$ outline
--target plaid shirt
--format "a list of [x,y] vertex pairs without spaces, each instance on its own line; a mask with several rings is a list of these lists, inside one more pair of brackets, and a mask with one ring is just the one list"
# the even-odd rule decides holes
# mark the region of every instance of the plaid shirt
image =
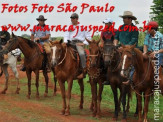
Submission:
[[153,38],[149,33],[147,33],[144,41],[144,45],[147,45],[148,47],[148,51],[152,51],[153,53],[154,50],[158,50],[163,49],[163,36],[158,30]]

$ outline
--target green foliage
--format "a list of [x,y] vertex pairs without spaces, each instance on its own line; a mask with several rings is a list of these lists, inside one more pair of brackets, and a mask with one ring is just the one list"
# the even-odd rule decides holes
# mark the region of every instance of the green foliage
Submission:
[[160,32],[163,33],[163,0],[153,0],[153,4],[155,4],[151,6],[151,8],[152,12],[150,14],[154,15],[152,18],[152,20],[157,21],[159,25]]

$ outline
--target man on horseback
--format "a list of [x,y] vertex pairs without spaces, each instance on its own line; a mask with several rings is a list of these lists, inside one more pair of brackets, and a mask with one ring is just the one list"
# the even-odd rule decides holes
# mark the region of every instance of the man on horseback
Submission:
[[[64,38],[64,42],[68,43],[66,42],[68,42],[68,39],[73,46],[74,44],[76,48],[79,54],[79,55],[81,62],[82,69],[83,71],[77,78],[81,79],[82,78],[83,78],[86,72],[86,58],[84,48],[84,44],[88,45],[86,44],[88,44],[86,40],[84,39],[86,38],[90,40],[91,40],[91,33],[85,31],[81,31],[80,25],[78,21],[79,17],[78,14],[74,13],[70,16],[71,20],[71,25],[73,25],[73,28],[76,30],[71,30],[66,32]],[[79,30],[77,30],[76,26],[80,27],[79,28]]]
[[[111,25],[112,27],[113,21],[111,18],[108,18],[103,21],[103,22],[105,25],[106,29],[105,30],[101,32],[101,40],[100,38],[101,42],[101,47],[105,47],[104,46],[106,43],[113,44],[113,43],[115,36],[116,31],[114,28],[112,32],[110,29]],[[110,84],[108,80],[108,74],[106,73],[106,81],[104,81],[103,85],[109,85]],[[106,72],[107,72],[107,67],[105,67]]]
[[[123,19],[124,24],[120,26],[119,27],[118,31],[116,33],[114,41],[114,45],[117,46],[119,42],[124,45],[134,45],[136,42],[138,45],[138,37],[139,33],[137,28],[132,22],[132,20],[137,20],[137,19],[134,15],[133,17],[133,13],[130,11],[125,11],[123,15],[118,17],[124,18]],[[132,81],[133,79],[133,75],[135,70],[133,66],[131,69],[130,75],[128,79],[130,80],[128,81]],[[130,27],[135,28],[135,29],[130,30]],[[106,83],[107,85],[110,84],[109,81]],[[129,27],[126,29],[124,28]]]
[[143,52],[145,52],[142,54],[146,55],[144,54],[149,54],[150,57],[153,58],[158,54],[159,56],[158,55],[159,59],[158,57],[159,61],[159,66],[163,66],[163,36],[158,30],[158,23],[154,21],[152,21],[148,23],[148,33],[146,35],[144,42],[144,48]]
[[[39,22],[38,25],[35,25],[31,33],[31,41],[33,41],[39,44],[38,45],[41,49],[43,46],[44,50],[44,54],[47,59],[48,62],[46,62],[46,67],[48,72],[52,71],[51,70],[51,64],[50,60],[51,61],[50,57],[50,53],[46,51],[46,48],[51,48],[50,47],[49,45],[50,31],[47,25],[45,25],[45,21],[48,19],[45,19],[43,15],[40,15],[36,20]],[[24,68],[23,66],[22,71],[25,71],[25,67]],[[45,46],[46,44],[46,47]]]

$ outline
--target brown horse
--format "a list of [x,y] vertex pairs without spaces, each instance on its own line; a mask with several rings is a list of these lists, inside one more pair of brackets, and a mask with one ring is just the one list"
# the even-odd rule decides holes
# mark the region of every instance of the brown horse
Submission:
[[132,87],[136,93],[138,102],[138,110],[139,122],[141,122],[142,116],[142,99],[144,93],[144,122],[147,122],[148,104],[149,106],[150,95],[154,94],[153,93],[152,91],[154,87],[154,72],[150,58],[145,59],[144,57],[143,59],[143,55],[142,52],[138,49],[134,47],[137,45],[130,46],[126,46],[122,45],[123,49],[121,61],[122,61],[122,68],[121,75],[125,77],[128,77],[131,67],[134,66],[135,70],[134,74],[133,79]]
[[[89,80],[91,85],[92,99],[92,100],[90,108],[93,112],[93,116],[94,118],[97,114],[97,117],[100,117],[101,115],[101,111],[100,106],[102,98],[103,84],[102,84],[104,81],[104,77],[105,79],[104,75],[105,75],[103,68],[101,64],[102,59],[102,55],[100,47],[98,45],[100,41],[100,40],[96,42],[95,40],[89,41],[91,40],[86,39],[89,44],[89,50],[90,54],[89,55],[89,63],[87,67],[87,70],[90,80]],[[97,94],[97,84],[99,84],[99,91]]]
[[17,48],[19,48],[21,50],[25,57],[24,62],[24,64],[26,68],[26,72],[28,80],[28,94],[27,96],[30,100],[31,90],[31,76],[32,70],[35,73],[36,77],[36,98],[39,98],[39,89],[38,91],[39,83],[39,70],[41,70],[43,69],[43,74],[45,78],[46,85],[45,92],[44,96],[47,96],[48,90],[48,81],[49,81],[46,69],[44,69],[42,67],[42,63],[44,59],[44,54],[42,54],[37,44],[29,40],[22,37],[16,36],[12,33],[12,38],[11,38],[3,51],[4,52],[9,52]]
[[[70,115],[70,107],[71,91],[73,83],[73,80],[76,79],[77,75],[80,75],[78,74],[79,68],[79,63],[78,59],[74,58],[73,52],[71,47],[62,42],[64,41],[62,40],[59,41],[51,42],[52,46],[52,66],[55,66],[54,71],[55,69],[56,77],[60,86],[63,102],[63,108],[61,112],[62,115]],[[81,92],[81,96],[79,108],[82,109],[83,107],[83,96],[84,88],[83,79],[78,79],[78,84],[79,82]],[[66,98],[65,85],[65,81],[69,82],[68,83],[67,104],[66,106]]]
[[[111,43],[105,43],[104,45],[103,54],[104,64],[107,69],[108,80],[110,81],[110,85],[114,96],[115,112],[114,115],[113,120],[117,120],[118,118],[118,113],[120,110],[120,105],[122,100],[123,110],[123,121],[126,121],[127,112],[129,111],[129,101],[131,97],[131,90],[129,85],[126,85],[122,84],[122,81],[127,81],[127,79],[122,77],[120,74],[121,69],[120,65],[121,67],[120,59],[121,61],[121,54],[119,50]],[[126,108],[126,95],[128,95],[128,97],[127,110]],[[120,91],[120,96],[118,101],[118,93],[117,89],[121,90]]]

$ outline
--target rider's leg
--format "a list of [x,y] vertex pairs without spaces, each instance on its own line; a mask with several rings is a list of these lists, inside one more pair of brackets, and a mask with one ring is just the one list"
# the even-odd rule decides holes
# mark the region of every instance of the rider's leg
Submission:
[[80,46],[76,44],[77,51],[78,51],[81,62],[81,64],[83,71],[77,78],[79,78],[80,79],[85,77],[86,69],[86,59],[85,55],[84,48],[83,46]]

